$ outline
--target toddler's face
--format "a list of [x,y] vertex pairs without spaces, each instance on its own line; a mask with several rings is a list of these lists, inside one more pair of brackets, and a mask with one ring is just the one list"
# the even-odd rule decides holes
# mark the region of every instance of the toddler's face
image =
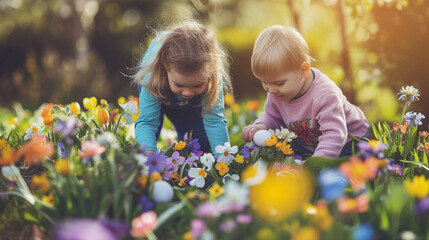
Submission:
[[167,72],[169,87],[173,93],[180,96],[184,99],[189,99],[193,97],[201,94],[205,92],[207,88],[208,82],[208,78],[199,71],[197,73],[189,75],[185,75],[178,72],[174,69],[167,70]]
[[281,100],[288,102],[292,100],[293,98],[302,94],[307,90],[305,85],[306,80],[302,78],[301,70],[292,70],[294,71],[287,70],[283,70],[278,74],[271,77],[264,78],[264,79],[260,78],[262,84],[264,89],[269,93],[274,95]]

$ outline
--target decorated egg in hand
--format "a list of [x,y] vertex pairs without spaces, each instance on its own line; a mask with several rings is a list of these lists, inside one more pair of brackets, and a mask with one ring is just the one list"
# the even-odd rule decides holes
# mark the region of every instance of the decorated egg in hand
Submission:
[[261,147],[265,147],[268,145],[263,141],[269,140],[272,135],[269,131],[265,130],[259,130],[254,134],[253,138],[253,142],[258,146]]

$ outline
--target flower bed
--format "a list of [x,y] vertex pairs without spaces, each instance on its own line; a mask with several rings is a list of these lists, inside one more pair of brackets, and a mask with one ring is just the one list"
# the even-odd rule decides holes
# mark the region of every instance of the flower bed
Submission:
[[96,98],[84,98],[82,110],[77,102],[66,105],[44,104],[35,114],[15,107],[14,111],[0,109],[0,170],[0,233],[3,239],[24,239],[40,237],[46,239],[131,239],[135,238],[162,239],[424,239],[428,234],[429,171],[427,156],[429,150],[428,131],[417,131],[425,116],[406,110],[420,96],[417,89],[408,86],[400,90],[399,99],[405,101],[401,119],[391,127],[388,123],[371,124],[374,140],[360,141],[354,155],[337,159],[311,157],[305,160],[294,154],[289,142],[296,136],[290,129],[276,129],[264,134],[265,138],[255,140],[258,145],[241,143],[239,137],[241,127],[254,121],[259,105],[257,101],[247,102],[247,111],[240,110],[241,106],[230,96],[225,97],[231,142],[216,147],[216,153],[202,153],[197,139],[192,139],[192,132],[186,135],[184,141],[176,142],[172,129],[163,129],[161,151],[146,157],[143,148],[135,143],[132,123],[138,113],[137,99],[120,100],[119,109],[101,99],[99,106]]

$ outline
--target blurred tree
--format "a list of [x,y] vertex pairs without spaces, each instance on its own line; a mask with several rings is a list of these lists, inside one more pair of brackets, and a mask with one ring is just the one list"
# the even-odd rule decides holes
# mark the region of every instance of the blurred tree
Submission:
[[[365,45],[373,54],[376,58],[372,60],[369,56],[366,64],[371,64],[382,69],[382,83],[396,93],[401,89],[401,86],[412,85],[420,90],[420,100],[415,104],[413,104],[409,110],[416,111],[423,113],[429,119],[429,110],[427,107],[429,104],[429,85],[428,83],[429,69],[426,65],[429,61],[429,49],[428,45],[429,35],[429,1],[416,0],[414,1],[409,1],[409,6],[403,8],[397,5],[375,6],[372,12],[375,25],[367,27],[375,29]],[[425,123],[424,130],[428,130],[428,125]]]

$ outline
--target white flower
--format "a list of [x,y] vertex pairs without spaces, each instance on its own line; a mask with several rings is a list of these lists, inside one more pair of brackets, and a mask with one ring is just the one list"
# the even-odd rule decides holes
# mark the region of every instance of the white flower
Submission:
[[231,179],[237,181],[240,179],[239,175],[235,174],[231,175],[229,173],[227,174],[223,177],[222,181],[225,185],[225,182],[229,179]]
[[244,184],[248,186],[251,186],[256,185],[260,183],[264,180],[267,173],[267,165],[266,163],[262,161],[259,161],[254,164],[254,165],[248,167],[251,167],[256,168],[256,175],[244,180],[243,183]]
[[236,146],[231,147],[230,143],[228,142],[227,142],[223,145],[225,146],[220,145],[216,146],[215,150],[217,153],[221,153],[218,158],[217,161],[219,162],[224,161],[227,163],[233,159],[234,159],[234,155],[233,157],[232,154],[236,154],[238,150],[238,147]]
[[205,170],[210,171],[212,168],[212,166],[215,161],[215,159],[211,153],[204,153],[204,155],[200,157],[200,160],[203,165],[204,163],[204,165],[207,169]]
[[166,203],[171,201],[173,199],[174,195],[174,191],[171,185],[164,181],[160,180],[153,183],[153,188],[152,197],[156,203],[157,202]]
[[1,168],[2,173],[4,177],[8,180],[12,182],[17,182],[18,180],[18,176],[22,174],[20,173],[19,169],[13,164],[9,166],[5,166]]
[[236,181],[227,181],[224,188],[224,194],[223,196],[219,198],[219,205],[220,207],[224,207],[230,204],[232,204],[247,205],[248,201],[248,198],[249,190],[247,186],[243,185]]
[[271,134],[276,135],[278,139],[285,139],[286,142],[290,142],[295,138],[298,136],[294,133],[296,132],[290,131],[289,129],[281,127],[281,129],[277,129],[275,130],[269,129],[269,131]]
[[410,106],[410,103],[416,100],[420,100],[419,99],[418,97],[420,96],[419,92],[420,91],[412,86],[407,86],[404,88],[403,86],[400,91],[397,95],[401,95],[399,96],[399,100],[403,100],[406,101]]
[[194,178],[188,183],[192,186],[195,186],[199,188],[200,188],[204,187],[205,183],[205,178],[207,175],[206,171],[204,169],[200,168],[190,168],[188,175],[192,178]]
[[33,123],[32,127],[28,128],[25,132],[24,139],[25,141],[30,139],[32,135],[33,134],[37,134],[43,131],[45,126],[41,127],[38,124],[34,123]]
[[133,119],[131,115],[134,115],[138,113],[138,110],[134,102],[132,101],[130,101],[124,104],[118,104],[124,109],[124,113],[123,115],[126,120],[126,125],[132,124],[133,123]]

